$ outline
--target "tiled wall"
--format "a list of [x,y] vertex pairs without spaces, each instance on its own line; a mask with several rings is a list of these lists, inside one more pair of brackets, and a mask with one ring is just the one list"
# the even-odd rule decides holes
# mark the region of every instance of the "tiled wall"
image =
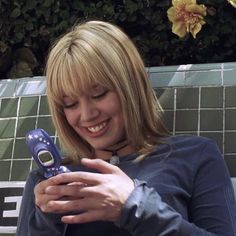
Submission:
[[[236,100],[235,96],[236,92],[236,63],[225,63],[222,64],[186,65],[166,67],[156,67],[148,68],[150,75],[150,79],[155,90],[164,109],[164,120],[168,128],[175,134],[193,134],[206,136],[215,139],[220,149],[224,156],[230,170],[231,176],[236,176],[236,146],[234,142],[236,139]],[[36,128],[42,128],[55,138],[55,130],[52,124],[47,104],[47,99],[45,93],[45,77],[35,77],[16,80],[6,80],[0,81],[0,189],[0,210],[0,235],[14,235],[19,205],[24,183],[29,171],[35,167],[25,143],[25,133],[29,130]]]
[[191,134],[205,136],[214,139],[217,143],[224,157],[232,177],[236,177],[236,146],[234,140],[236,140],[236,63],[225,63],[221,64],[186,65],[177,66],[150,68],[150,77],[152,84],[155,89],[164,110],[164,121],[168,128],[175,134]]

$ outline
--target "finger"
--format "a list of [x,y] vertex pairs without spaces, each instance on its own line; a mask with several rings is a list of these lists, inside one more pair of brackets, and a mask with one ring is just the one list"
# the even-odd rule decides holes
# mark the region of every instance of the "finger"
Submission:
[[35,186],[34,193],[37,194],[43,194],[45,193],[45,189],[49,186],[52,186],[57,184],[53,181],[54,180],[50,178],[45,180],[44,180],[40,182]]
[[103,179],[102,174],[98,173],[94,173],[79,171],[75,172],[72,172],[59,174],[55,176],[50,178],[50,179],[52,182],[51,186],[52,185],[58,185],[72,183],[78,182],[80,184],[92,185],[96,185],[100,183],[102,180]]
[[83,158],[81,161],[82,164],[89,168],[97,170],[102,173],[104,174],[108,174],[115,173],[120,169],[116,166],[112,165],[109,163],[103,160],[99,159],[93,159]]
[[35,205],[41,208],[46,205],[47,205],[48,202],[53,201],[58,199],[58,196],[56,195],[50,195],[42,194],[44,195],[36,196],[35,197]]
[[103,206],[99,200],[92,198],[74,199],[70,199],[66,197],[62,199],[48,202],[48,207],[51,211],[56,212],[79,212],[91,210],[101,209]]
[[73,184],[69,185],[63,185],[49,186],[45,189],[45,193],[48,194],[56,195],[60,196],[64,196],[81,197],[85,197],[80,193],[80,189],[84,187],[84,185],[80,185]]
[[106,193],[103,188],[102,190],[100,185],[95,185],[97,186],[89,186],[81,188],[80,188],[79,192],[79,196],[82,197],[84,197],[86,200],[88,197],[91,198],[98,199],[105,196],[106,194]]
[[48,180],[44,180],[42,181],[35,186],[34,191],[35,194],[43,194],[45,192],[45,188],[50,185],[49,181]]
[[58,196],[57,199],[63,197],[71,197],[71,199],[80,198],[91,197],[95,198],[95,199],[99,197],[104,196],[104,193],[99,186],[90,186],[71,184],[73,185],[64,185],[50,186],[45,189],[45,193],[50,195],[54,195]]
[[86,212],[76,215],[70,215],[64,216],[61,218],[62,222],[66,223],[67,224],[86,223],[100,220],[104,220],[104,213],[102,211],[96,210],[92,210],[87,212]]

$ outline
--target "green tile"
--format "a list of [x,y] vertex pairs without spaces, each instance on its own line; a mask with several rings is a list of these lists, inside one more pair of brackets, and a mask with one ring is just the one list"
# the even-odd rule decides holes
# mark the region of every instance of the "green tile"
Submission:
[[200,113],[200,130],[203,131],[219,131],[223,130],[223,109],[219,109],[221,110],[201,110]]
[[12,117],[16,117],[17,115],[18,98],[5,98],[7,99],[3,99],[1,100],[0,113],[0,118]]
[[13,157],[15,159],[27,158],[31,158],[31,155],[26,144],[26,140],[24,139],[16,139],[15,141],[15,145]]
[[222,64],[220,63],[206,63],[202,64],[192,64],[191,68],[189,69],[192,71],[203,71],[220,70],[222,68]]
[[31,96],[45,94],[46,86],[46,78],[42,76],[36,76],[32,78],[29,77],[25,78],[21,78],[18,82],[17,87],[15,92],[16,96]]
[[8,234],[0,234],[0,236],[15,236],[17,234],[10,234],[6,233]]
[[226,109],[225,112],[225,129],[228,130],[236,130],[236,123],[235,119],[236,115],[236,109]]
[[19,117],[20,116],[35,116],[37,115],[38,103],[39,97],[37,96],[33,97],[22,97],[20,101]]
[[176,115],[175,130],[178,131],[194,131],[198,130],[198,111],[196,110],[178,110],[176,111]]
[[0,177],[0,181],[7,181],[9,180],[9,176],[10,170],[11,161],[4,161],[0,160],[0,174],[1,172]]
[[192,108],[198,108],[199,106],[199,88],[178,88],[177,91],[176,103],[176,107],[177,109]]
[[36,118],[34,117],[31,117],[27,118],[19,118],[18,120],[16,136],[19,137],[25,137],[25,134],[30,130],[35,129],[36,122]]
[[223,87],[203,87],[201,90],[201,107],[206,108],[222,108],[223,106]]
[[0,159],[11,159],[12,153],[13,142],[12,138],[11,140],[2,140],[1,138],[0,143]]
[[55,134],[55,129],[51,119],[51,117],[39,117],[38,120],[37,128],[41,128],[45,130],[47,132],[52,136]]
[[186,82],[185,84],[186,86],[191,85],[197,86],[212,85],[221,85],[222,83],[221,71],[189,71],[191,72],[186,72]]
[[223,152],[223,132],[206,132],[202,131],[201,130],[200,135],[214,140],[217,144],[221,152]]
[[236,132],[230,132],[226,131],[225,134],[225,153],[236,153],[236,147],[234,139],[235,141],[236,139]]
[[226,87],[225,90],[225,107],[236,107],[236,101],[235,97],[236,91],[236,86],[229,86],[231,87]]
[[15,125],[16,120],[14,119],[3,119],[5,120],[0,120],[0,137],[3,138],[10,138],[14,137]]
[[15,160],[17,161],[13,161],[12,168],[11,181],[22,181],[26,180],[27,177],[30,171],[30,167],[31,163],[30,159],[29,161],[22,160],[20,161]]
[[42,96],[40,102],[39,116],[40,115],[48,115],[50,114],[47,100],[47,96]]
[[223,73],[223,84],[226,85],[236,85],[236,69],[232,70],[225,70]]
[[0,80],[0,97],[9,97],[7,98],[14,96],[15,91],[16,87],[18,81],[16,80]]
[[163,109],[172,109],[173,111],[174,107],[174,94],[175,90],[171,88],[166,88],[168,89],[156,89],[155,91],[161,105]]
[[162,118],[163,122],[170,132],[174,131],[173,130],[173,123],[174,111],[164,111],[163,117]]
[[198,132],[196,131],[176,131],[175,134],[178,135],[192,135],[197,136],[198,134]]
[[184,86],[185,80],[185,72],[179,72],[175,71],[177,72],[170,72],[154,73],[150,73],[149,78],[151,83],[153,87],[159,87]]
[[235,69],[236,71],[236,62],[226,62],[228,63],[223,63],[223,68],[227,70],[228,69]]
[[175,72],[177,71],[179,66],[160,66],[156,67],[151,67],[147,68],[148,70],[148,72],[153,73],[168,72]]
[[236,154],[234,155],[227,155],[227,153],[224,157],[224,159],[228,168],[229,172],[231,177],[236,177]]

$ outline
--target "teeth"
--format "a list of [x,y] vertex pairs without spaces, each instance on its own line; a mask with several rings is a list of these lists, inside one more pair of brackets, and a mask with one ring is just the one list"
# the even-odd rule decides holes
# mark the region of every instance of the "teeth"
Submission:
[[88,130],[93,133],[97,132],[104,128],[106,125],[106,124],[104,121],[103,123],[96,126],[90,127],[88,127]]

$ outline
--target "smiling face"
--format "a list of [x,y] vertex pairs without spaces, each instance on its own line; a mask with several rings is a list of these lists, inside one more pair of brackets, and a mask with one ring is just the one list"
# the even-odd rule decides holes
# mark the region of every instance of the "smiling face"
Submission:
[[67,120],[71,127],[75,130],[77,134],[85,140],[96,150],[107,149],[118,142],[125,137],[125,128],[121,105],[118,95],[113,91],[111,91],[100,85],[94,85],[80,95],[75,99],[68,96],[64,96],[63,101],[64,105],[63,110]]
[[[58,39],[49,54],[46,67],[47,87],[47,97],[53,123],[56,129],[60,142],[67,156],[70,157],[77,163],[78,159],[95,155],[99,157],[96,153],[97,150],[106,149],[114,150],[121,144],[110,147],[125,138],[135,150],[150,150],[150,146],[157,142],[158,138],[162,135],[164,128],[160,119],[160,107],[153,91],[142,60],[135,46],[126,34],[117,27],[109,23],[100,21],[90,21],[82,24],[79,24],[69,32]],[[103,86],[94,86],[99,84]],[[146,144],[149,139],[150,143]]]

